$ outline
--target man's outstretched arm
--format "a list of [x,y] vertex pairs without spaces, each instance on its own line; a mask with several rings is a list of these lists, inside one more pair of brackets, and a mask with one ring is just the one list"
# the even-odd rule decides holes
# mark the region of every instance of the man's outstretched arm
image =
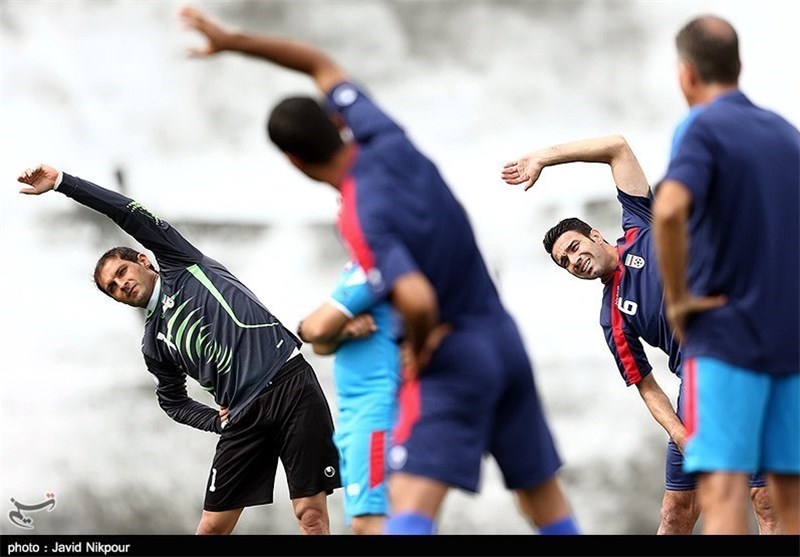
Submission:
[[614,180],[618,189],[631,196],[649,197],[650,191],[646,177],[632,150],[622,135],[612,135],[561,144],[534,151],[520,158],[505,164],[501,172],[501,178],[507,183],[513,185],[523,184],[526,191],[534,185],[545,167],[575,162],[604,163],[610,166]]
[[40,195],[54,189],[77,202],[108,217],[146,248],[153,251],[160,265],[164,263],[186,265],[197,261],[203,257],[201,253],[167,222],[156,216],[140,203],[128,197],[44,164],[41,164],[35,168],[29,168],[20,174],[16,180],[28,186],[20,189],[20,193],[28,195]]
[[266,60],[280,66],[307,74],[314,80],[321,91],[326,94],[338,83],[347,80],[348,76],[328,55],[312,44],[281,37],[246,33],[227,29],[215,22],[202,12],[194,7],[186,6],[179,11],[180,18],[188,28],[197,30],[204,35],[207,41],[203,48],[190,49],[190,56],[203,57],[226,51],[237,52]]
[[47,165],[41,164],[34,168],[29,168],[25,170],[18,176],[17,181],[27,185],[19,190],[21,194],[32,195],[40,195],[54,189],[57,184],[61,181],[62,175],[60,171]]

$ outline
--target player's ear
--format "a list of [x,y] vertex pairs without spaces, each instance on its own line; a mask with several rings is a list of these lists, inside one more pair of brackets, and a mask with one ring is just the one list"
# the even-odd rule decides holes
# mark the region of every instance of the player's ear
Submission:
[[605,241],[604,240],[601,233],[596,229],[592,229],[590,232],[590,239],[596,243],[602,243]]
[[340,132],[346,129],[347,127],[346,121],[345,121],[343,116],[339,112],[335,112],[329,114],[330,119],[336,127]]
[[288,158],[292,165],[301,170],[302,171],[304,167],[304,164],[301,158],[289,153],[286,153],[287,158]]
[[153,269],[154,268],[152,264],[146,254],[142,253],[138,253],[137,260],[139,264],[147,268]]
[[700,81],[699,76],[694,65],[687,60],[681,59],[678,63],[678,77],[679,83],[684,93],[696,87]]

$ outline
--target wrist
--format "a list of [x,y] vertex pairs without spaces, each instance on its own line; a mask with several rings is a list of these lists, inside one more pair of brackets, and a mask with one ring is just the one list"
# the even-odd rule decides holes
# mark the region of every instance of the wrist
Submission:
[[246,50],[244,46],[250,38],[248,36],[240,32],[224,32],[221,38],[217,42],[218,51],[226,51],[245,52]]

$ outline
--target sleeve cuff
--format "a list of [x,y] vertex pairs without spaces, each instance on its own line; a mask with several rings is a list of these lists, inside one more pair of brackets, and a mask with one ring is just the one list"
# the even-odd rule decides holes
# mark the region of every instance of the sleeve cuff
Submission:
[[59,170],[58,176],[55,182],[54,189],[57,191],[63,180],[63,171]]

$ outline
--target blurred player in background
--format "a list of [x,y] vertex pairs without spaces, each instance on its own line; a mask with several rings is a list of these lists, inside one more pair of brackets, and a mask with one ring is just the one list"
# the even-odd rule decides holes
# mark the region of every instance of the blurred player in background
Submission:
[[397,412],[397,397],[400,380],[400,359],[398,343],[401,326],[393,307],[387,300],[376,298],[364,271],[357,263],[350,261],[345,266],[330,299],[302,320],[298,326],[297,333],[303,341],[311,343],[315,352],[321,355],[334,354],[333,376],[339,411],[337,416],[334,440],[339,451],[346,523],[356,534],[382,534],[385,517],[390,513],[386,477],[386,457]]
[[[311,44],[283,38],[228,31],[189,6],[180,12],[185,24],[206,36],[206,44],[192,52],[196,57],[227,51],[242,53],[309,75],[326,98],[326,110],[312,97],[290,97],[279,103],[269,116],[268,135],[294,166],[313,180],[329,184],[342,195],[338,226],[352,258],[361,265],[377,298],[388,298],[404,320],[404,340],[411,344],[412,366],[419,374],[403,384],[398,421],[389,455],[391,512],[383,531],[390,534],[432,534],[447,491],[453,487],[469,492],[478,492],[483,455],[493,455],[508,487],[515,492],[520,511],[543,534],[573,534],[579,532],[557,476],[561,462],[536,391],[531,364],[515,323],[504,307],[479,250],[466,213],[443,180],[434,164],[416,149],[400,126],[381,110],[349,76],[323,52]],[[345,127],[353,136],[343,140],[339,127]]]
[[[564,219],[548,231],[544,239],[544,248],[558,265],[577,278],[588,280],[600,279],[604,285],[600,321],[606,341],[627,386],[635,385],[652,416],[668,434],[665,469],[666,477],[658,534],[691,534],[700,512],[696,499],[696,478],[682,470],[687,431],[681,420],[682,398],[678,396],[677,413],[656,380],[641,341],[660,349],[669,357],[669,370],[681,378],[681,352],[664,315],[662,283],[652,243],[651,226],[651,206],[653,198],[646,177],[633,152],[622,136],[608,136],[577,141],[538,150],[505,165],[502,171],[503,180],[512,185],[524,184],[525,191],[536,184],[544,167],[576,162],[609,164],[622,210],[622,226],[624,234],[613,246],[605,241],[599,231],[577,218]],[[750,482],[752,503],[760,534],[774,533],[776,528],[774,512],[769,502],[764,475],[754,475]]]
[[676,134],[675,151],[663,181],[657,186],[653,226],[656,251],[662,272],[667,318],[681,344],[684,358],[684,419],[689,435],[684,454],[686,471],[700,473],[698,487],[704,533],[746,533],[748,524],[746,510],[747,478],[752,472],[765,471],[781,534],[800,534],[800,287],[800,132],[782,117],[753,104],[737,86],[741,67],[737,33],[729,22],[714,16],[701,16],[687,23],[675,37],[679,61],[678,80],[691,112]]

